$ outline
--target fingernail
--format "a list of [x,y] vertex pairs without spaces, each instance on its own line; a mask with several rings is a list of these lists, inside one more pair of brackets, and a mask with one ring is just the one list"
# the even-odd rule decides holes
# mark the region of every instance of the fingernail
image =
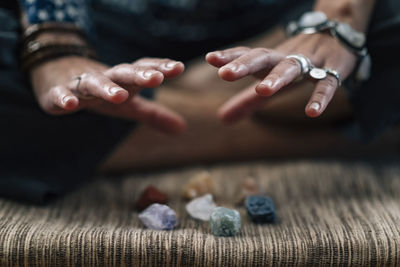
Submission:
[[62,104],[65,105],[66,105],[68,101],[72,99],[72,97],[70,96],[64,96],[62,99]]
[[109,91],[110,95],[114,95],[118,93],[118,92],[122,90],[120,87],[113,87],[109,89]]
[[315,111],[319,111],[320,107],[320,104],[317,102],[313,102],[310,106],[309,108],[315,110]]
[[227,65],[223,67],[230,70],[233,72],[237,72],[239,68],[239,66],[235,65],[231,64],[233,65]]
[[269,88],[275,87],[274,86],[273,81],[271,80],[265,80],[261,82],[260,85],[265,86]]
[[224,56],[222,52],[218,51],[214,52],[211,53],[220,58],[224,58]]
[[150,77],[156,73],[157,72],[153,71],[146,71],[142,74],[145,79],[147,79],[152,78]]
[[169,69],[173,69],[177,64],[179,62],[170,62],[166,64],[165,67],[165,68]]

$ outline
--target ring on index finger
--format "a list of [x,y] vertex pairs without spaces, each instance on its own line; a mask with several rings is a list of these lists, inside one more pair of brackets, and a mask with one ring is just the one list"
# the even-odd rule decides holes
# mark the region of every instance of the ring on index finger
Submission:
[[306,57],[300,54],[293,54],[286,56],[286,59],[290,59],[290,58],[294,59],[298,62],[300,67],[301,67],[301,75],[307,74],[313,66],[312,65],[310,60]]

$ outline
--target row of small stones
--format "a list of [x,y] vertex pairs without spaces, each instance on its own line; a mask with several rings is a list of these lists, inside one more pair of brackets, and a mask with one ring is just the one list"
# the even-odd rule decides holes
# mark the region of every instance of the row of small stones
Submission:
[[[241,218],[240,213],[236,210],[223,207],[217,207],[210,193],[205,195],[194,199],[186,205],[186,210],[193,218],[205,221],[209,221],[212,234],[218,236],[233,236],[239,233],[241,226]],[[178,220],[175,211],[165,204],[154,203],[139,214],[139,218],[144,225],[148,228],[156,230],[170,230],[174,228],[178,225]],[[267,223],[274,223],[276,219],[274,204],[271,198],[263,195],[255,195],[251,196],[247,196],[244,203],[247,213],[253,222],[262,224]]]

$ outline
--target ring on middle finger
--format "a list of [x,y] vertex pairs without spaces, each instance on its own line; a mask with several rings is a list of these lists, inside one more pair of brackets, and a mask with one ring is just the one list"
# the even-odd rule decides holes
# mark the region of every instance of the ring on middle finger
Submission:
[[286,56],[286,59],[290,59],[291,58],[296,60],[299,64],[301,68],[301,74],[303,75],[308,73],[312,67],[312,65],[309,59],[306,57],[300,54],[293,54]]
[[316,80],[322,80],[326,78],[327,76],[327,71],[325,69],[313,67],[310,71],[309,73],[310,77]]
[[88,75],[85,73],[82,74],[74,78],[73,81],[77,81],[76,83],[76,87],[74,88],[74,92],[75,90],[77,96],[81,99],[89,100],[93,99],[97,98],[96,97],[89,95],[82,94],[81,89],[80,91],[80,87],[82,80]]

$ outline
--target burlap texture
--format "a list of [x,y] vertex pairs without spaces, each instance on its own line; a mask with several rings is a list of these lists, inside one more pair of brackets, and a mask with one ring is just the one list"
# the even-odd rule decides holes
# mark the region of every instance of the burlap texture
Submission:
[[[12,265],[17,266],[206,266],[350,266],[400,266],[400,167],[396,162],[381,164],[361,162],[316,161],[299,161],[297,162],[271,163],[264,162],[226,165],[203,168],[193,168],[156,173],[138,174],[121,177],[108,177],[90,184],[78,191],[45,207],[39,207],[15,203],[7,200],[0,200],[0,266]],[[184,209],[185,202],[180,198],[182,184],[195,173],[205,169],[209,170],[215,179],[217,203],[232,208],[237,182],[249,175],[257,179],[263,190],[275,200],[279,222],[274,225],[256,225],[250,222],[243,207],[239,208],[244,223],[240,235],[231,238],[215,237],[210,234],[208,223],[190,219]],[[138,219],[138,214],[133,209],[133,203],[141,190],[149,184],[154,184],[169,194],[172,207],[176,210],[180,221],[179,227],[172,231],[155,231],[144,229]]]

